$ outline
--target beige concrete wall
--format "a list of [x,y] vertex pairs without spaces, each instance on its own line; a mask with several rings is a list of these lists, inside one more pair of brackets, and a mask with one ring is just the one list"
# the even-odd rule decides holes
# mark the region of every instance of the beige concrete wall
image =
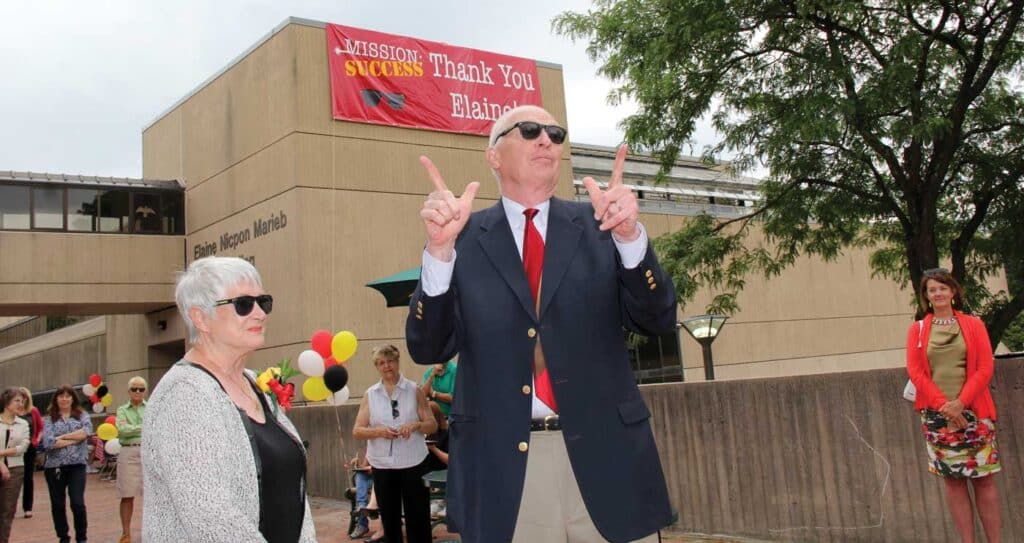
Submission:
[[[710,383],[681,383],[640,387],[652,413],[651,419],[672,503],[681,516],[672,530],[749,536],[774,541],[851,543],[902,542],[954,543],[958,540],[946,508],[941,480],[928,473],[919,417],[901,395],[907,374],[901,368],[869,371]],[[1024,472],[1024,434],[1013,431],[1024,423],[1024,400],[1017,390],[1024,381],[1024,359],[998,360],[992,389],[999,414],[997,425],[1003,472],[996,476],[1003,514],[1003,541],[1024,541],[1024,518],[1010,514],[1024,496],[1018,481]],[[350,438],[357,407],[351,404],[337,409],[325,406],[295,408],[288,414],[310,444],[309,485],[311,494],[339,497],[348,483],[342,463],[365,445]]]
[[54,388],[63,384],[83,384],[90,374],[104,371],[106,352],[106,320],[103,316],[80,323],[53,331],[28,341],[0,349],[0,383],[16,386],[25,386],[34,391]]
[[[404,348],[404,312],[385,308],[381,295],[363,285],[369,281],[418,265],[424,236],[417,212],[432,186],[417,159],[425,153],[435,161],[456,193],[474,179],[483,183],[476,207],[493,206],[498,196],[497,187],[482,155],[487,144],[484,137],[336,121],[331,117],[325,30],[295,23],[284,28],[148,128],[144,135],[144,176],[184,173],[186,184],[187,260],[207,254],[240,256],[252,259],[264,278],[265,288],[275,296],[275,309],[267,331],[267,346],[250,357],[249,368],[262,368],[307,349],[310,335],[315,329],[350,330],[360,338],[360,349],[349,365],[352,391],[357,396],[378,377],[366,358],[371,347],[388,341]],[[565,108],[560,69],[539,67],[539,81],[545,105],[564,122]],[[255,220],[287,217],[287,225],[264,236],[255,237]],[[560,196],[571,195],[569,150],[565,148]],[[235,247],[221,247],[221,236],[248,231],[248,239]],[[418,378],[424,370],[406,361],[409,376]]]
[[[653,413],[652,420],[673,503],[680,513],[679,530],[743,535],[785,541],[858,542],[959,542],[945,505],[942,480],[928,473],[919,416],[900,395],[907,376],[903,368],[861,372],[712,383],[695,383],[641,387]],[[1024,437],[1013,429],[1021,427],[1024,405],[1017,389],[1024,380],[1024,359],[998,360],[992,389],[999,414],[997,425],[1003,472],[996,476],[1003,513],[1003,541],[1024,541],[1024,519],[1010,514],[1024,492],[1018,484],[1024,464],[1018,452],[1024,445]]]
[[120,311],[146,311],[173,304],[173,272],[182,266],[184,237],[178,236],[107,235],[36,232],[0,232],[0,255],[20,255],[16,258],[0,258],[0,312],[11,315],[36,314],[72,315],[113,313]]

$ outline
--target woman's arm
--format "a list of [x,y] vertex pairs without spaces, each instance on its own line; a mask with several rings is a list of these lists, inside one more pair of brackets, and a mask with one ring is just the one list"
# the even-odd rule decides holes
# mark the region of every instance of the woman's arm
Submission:
[[55,427],[51,417],[47,416],[44,420],[43,430],[40,443],[44,449],[49,449],[54,448],[57,437],[55,434]]
[[388,428],[380,427],[370,428],[369,423],[370,417],[368,403],[368,396],[364,395],[361,401],[359,409],[354,425],[352,434],[354,439],[365,440],[378,438],[393,439],[394,436]]
[[434,444],[430,444],[432,445],[428,445],[428,450],[443,463],[448,466],[449,462],[449,455]]
[[437,422],[430,407],[428,406],[425,395],[422,390],[417,390],[417,402],[419,421],[416,425],[416,430],[426,435],[433,433],[437,431]]
[[22,456],[27,450],[30,443],[30,438],[27,424],[16,424],[12,429],[12,436],[8,448],[3,451],[3,456]]
[[972,405],[977,395],[989,385],[994,372],[994,358],[989,337],[983,322],[975,317],[968,317],[972,319],[968,347],[968,359],[972,356],[971,350],[975,351],[977,356],[977,368],[973,374],[969,374],[958,396],[963,405]]

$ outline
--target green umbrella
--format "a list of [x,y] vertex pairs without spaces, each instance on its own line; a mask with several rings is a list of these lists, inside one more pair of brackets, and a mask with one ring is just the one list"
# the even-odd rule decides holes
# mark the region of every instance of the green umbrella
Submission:
[[380,292],[386,298],[386,307],[407,307],[410,299],[416,288],[420,275],[420,267],[418,266],[368,283],[365,285]]

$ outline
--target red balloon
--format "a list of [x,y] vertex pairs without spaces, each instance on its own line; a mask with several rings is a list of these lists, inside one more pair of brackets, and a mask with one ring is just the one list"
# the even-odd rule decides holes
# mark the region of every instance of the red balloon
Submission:
[[331,356],[324,358],[324,365],[325,369],[330,367],[336,365],[337,363],[336,359]]
[[93,394],[90,398],[91,403],[97,403],[101,401],[99,396],[97,394]]
[[110,423],[108,424],[116,425],[116,417],[112,415],[110,416],[109,416],[105,419],[105,423]]
[[89,377],[89,381],[90,383],[93,387],[99,387],[102,382],[101,376],[98,374],[93,374]]
[[333,337],[330,331],[322,330],[318,330],[312,335],[311,344],[312,349],[326,359],[332,355],[331,344]]

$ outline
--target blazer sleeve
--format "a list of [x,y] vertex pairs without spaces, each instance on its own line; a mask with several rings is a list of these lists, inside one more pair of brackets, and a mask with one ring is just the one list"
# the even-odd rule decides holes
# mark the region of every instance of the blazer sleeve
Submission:
[[959,398],[965,406],[970,406],[981,391],[988,387],[994,372],[994,358],[990,340],[983,322],[976,317],[968,317],[970,322],[970,334],[968,346],[968,360],[973,356],[977,359],[976,370],[967,376],[966,381],[959,394]]
[[419,284],[410,300],[409,312],[406,324],[406,342],[411,357],[416,364],[427,365],[449,360],[457,353],[459,341],[458,331],[460,327],[457,306],[457,288],[454,284],[443,294],[436,296],[427,296]]
[[[939,388],[930,377],[929,365],[925,353],[926,338],[921,338],[919,325],[916,320],[909,328],[906,345],[907,369],[908,374],[916,389],[919,397],[928,398],[927,407],[938,409],[948,401]],[[918,347],[919,340],[923,346]]]
[[[12,439],[9,446],[14,448],[16,452],[15,456],[22,456],[27,450],[30,443],[30,438],[28,425],[27,423],[21,424],[16,423],[13,428],[12,435]],[[16,419],[17,421],[21,419]]]
[[653,248],[649,242],[646,254],[638,266],[632,269],[626,269],[620,263],[619,268],[621,309],[623,323],[630,330],[648,335],[659,335],[676,332],[676,292],[671,278],[660,266]]

